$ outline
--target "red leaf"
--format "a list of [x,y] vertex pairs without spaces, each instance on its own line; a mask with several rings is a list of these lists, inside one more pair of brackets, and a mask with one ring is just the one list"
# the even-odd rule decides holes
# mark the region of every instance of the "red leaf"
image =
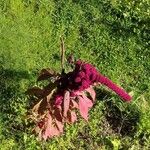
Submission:
[[88,120],[88,107],[84,99],[80,96],[78,97],[79,99],[79,108],[81,116],[86,120]]
[[47,122],[45,124],[45,130],[42,135],[42,138],[45,140],[49,137],[51,136],[51,132],[52,122],[52,118],[50,114],[48,112],[47,117]]
[[88,120],[88,107],[85,100],[80,96],[78,96],[79,100],[79,108],[81,116],[86,120]]
[[45,124],[45,129],[43,133],[42,132],[42,137],[44,140],[48,140],[46,139],[51,137],[60,135],[60,132],[56,126],[54,126],[52,118],[52,117],[48,112],[47,117],[47,122]]
[[83,92],[81,91],[72,91],[72,95],[73,93],[74,97],[80,95],[82,95]]
[[87,106],[89,107],[87,108],[91,108],[93,106],[93,102],[88,98],[87,97],[83,92],[82,96],[85,101]]
[[86,97],[84,93],[83,92],[82,96],[78,96],[79,100],[79,108],[81,116],[86,120],[88,120],[88,115],[89,107],[90,109],[93,105],[92,101],[88,98]]
[[64,95],[64,107],[62,108],[64,108],[63,112],[63,116],[66,117],[67,115],[67,111],[69,110],[70,100],[70,92],[68,91],[66,91]]

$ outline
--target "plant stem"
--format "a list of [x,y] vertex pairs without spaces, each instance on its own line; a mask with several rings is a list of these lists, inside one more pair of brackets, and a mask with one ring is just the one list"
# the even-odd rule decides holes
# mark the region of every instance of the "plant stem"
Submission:
[[62,73],[64,73],[64,68],[65,54],[65,50],[64,41],[62,37],[60,37],[61,44],[60,44],[61,58],[61,63]]

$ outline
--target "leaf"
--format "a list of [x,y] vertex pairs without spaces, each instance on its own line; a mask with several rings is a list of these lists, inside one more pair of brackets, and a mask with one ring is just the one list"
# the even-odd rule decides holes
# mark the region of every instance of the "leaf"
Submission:
[[54,93],[56,89],[58,84],[57,82],[51,83],[53,82],[50,83],[46,86],[43,88],[43,94],[44,96],[48,96],[53,90]]
[[77,108],[78,109],[79,108],[78,103],[74,100],[76,99],[71,99],[70,101],[72,109],[73,108]]
[[52,119],[51,115],[49,114],[47,114],[47,122],[45,122],[45,130],[42,135],[42,137],[45,141],[49,136],[50,138],[51,133]]
[[60,135],[60,131],[58,130],[56,126],[53,125],[53,122],[52,117],[48,112],[47,117],[47,122],[45,124],[45,129],[43,133],[42,132],[42,137],[44,140],[48,140],[46,139],[51,137]]
[[58,129],[61,133],[63,132],[63,128],[64,126],[63,122],[61,122],[56,119],[55,121]]
[[90,98],[91,97],[93,101],[95,101],[96,95],[95,91],[91,85],[88,89],[85,90],[90,94]]
[[75,112],[70,110],[69,112],[68,110],[67,117],[67,121],[70,123],[74,123],[77,119],[76,113]]
[[48,105],[47,98],[43,98],[45,99],[40,100],[40,102],[39,102],[33,107],[32,112],[34,112],[38,114],[43,114],[45,110],[46,110]]
[[63,112],[63,116],[66,117],[67,115],[67,111],[69,110],[70,100],[70,92],[68,91],[66,91],[64,95],[64,101]]
[[55,107],[54,110],[54,115],[56,119],[60,122],[64,121],[63,120],[62,114],[61,111],[62,113],[61,108]]
[[46,111],[49,106],[50,108],[50,106],[49,102],[55,90],[56,89],[53,89],[48,96],[45,97],[36,104],[32,109],[32,113],[35,113],[35,115],[41,114],[45,113],[43,112]]
[[34,87],[29,89],[25,92],[29,95],[32,95],[37,97],[38,98],[42,98],[44,96],[44,92],[41,88],[37,87]]
[[92,101],[88,98],[86,97],[84,93],[83,92],[82,96],[78,96],[79,102],[79,108],[81,116],[86,120],[88,120],[88,115],[89,107],[90,109],[93,105]]
[[76,113],[73,111],[71,111],[71,122],[74,123],[77,119]]
[[85,101],[87,106],[89,107],[87,108],[91,108],[93,105],[92,99],[91,101],[83,92],[82,96]]
[[84,97],[78,96],[79,100],[79,108],[81,116],[86,120],[88,120],[88,107],[85,100],[82,98]]
[[38,134],[39,140],[42,140],[42,129],[40,129],[37,125],[33,130],[34,133],[37,134]]
[[48,104],[50,102],[51,98],[52,98],[54,93],[56,90],[56,88],[52,88],[54,89],[51,89],[50,93],[46,96]]
[[50,78],[51,77],[55,77],[57,75],[56,72],[48,68],[44,69],[42,69],[38,77],[37,81],[46,80]]
[[74,96],[78,96],[83,94],[83,92],[81,91],[74,91],[72,92]]
[[38,114],[38,111],[41,104],[43,100],[44,99],[41,100],[35,105],[34,106],[32,109],[32,113],[34,113]]

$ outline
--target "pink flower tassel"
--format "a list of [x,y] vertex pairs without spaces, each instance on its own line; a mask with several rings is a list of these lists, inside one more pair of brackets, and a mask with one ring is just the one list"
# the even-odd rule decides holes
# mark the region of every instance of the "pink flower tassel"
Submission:
[[127,92],[117,85],[111,81],[111,80],[104,76],[100,74],[99,73],[98,81],[102,84],[106,86],[112,90],[117,94],[124,100],[126,101],[130,101],[132,98]]

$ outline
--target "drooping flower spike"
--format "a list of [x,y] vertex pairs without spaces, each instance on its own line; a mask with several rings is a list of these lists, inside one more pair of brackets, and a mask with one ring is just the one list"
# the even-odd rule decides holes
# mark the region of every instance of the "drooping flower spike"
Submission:
[[96,68],[90,64],[82,62],[81,60],[80,60],[76,62],[75,72],[77,72],[75,78],[75,82],[80,83],[81,83],[81,85],[79,89],[77,90],[83,90],[90,86],[90,85],[94,85],[94,83],[98,83],[102,84],[106,86],[112,90],[117,94],[124,100],[126,101],[130,101],[131,100],[131,96],[124,90],[111,81],[111,80],[104,76],[96,70]]
[[43,69],[39,75],[38,80],[44,80],[49,78],[53,78],[53,82],[50,82],[50,84],[42,89],[36,87],[28,90],[28,93],[35,96],[41,100],[35,105],[31,111],[32,115],[31,114],[31,119],[33,119],[36,124],[34,131],[39,134],[39,138],[45,140],[52,137],[61,135],[63,133],[64,123],[74,123],[77,119],[77,110],[83,118],[88,122],[88,112],[93,105],[96,98],[96,94],[93,88],[96,85],[101,84],[106,86],[112,90],[117,94],[125,101],[131,101],[131,96],[127,92],[118,86],[109,79],[98,72],[94,66],[88,63],[79,60],[74,63],[74,69],[70,72],[61,74],[61,75],[57,74],[49,69]]

